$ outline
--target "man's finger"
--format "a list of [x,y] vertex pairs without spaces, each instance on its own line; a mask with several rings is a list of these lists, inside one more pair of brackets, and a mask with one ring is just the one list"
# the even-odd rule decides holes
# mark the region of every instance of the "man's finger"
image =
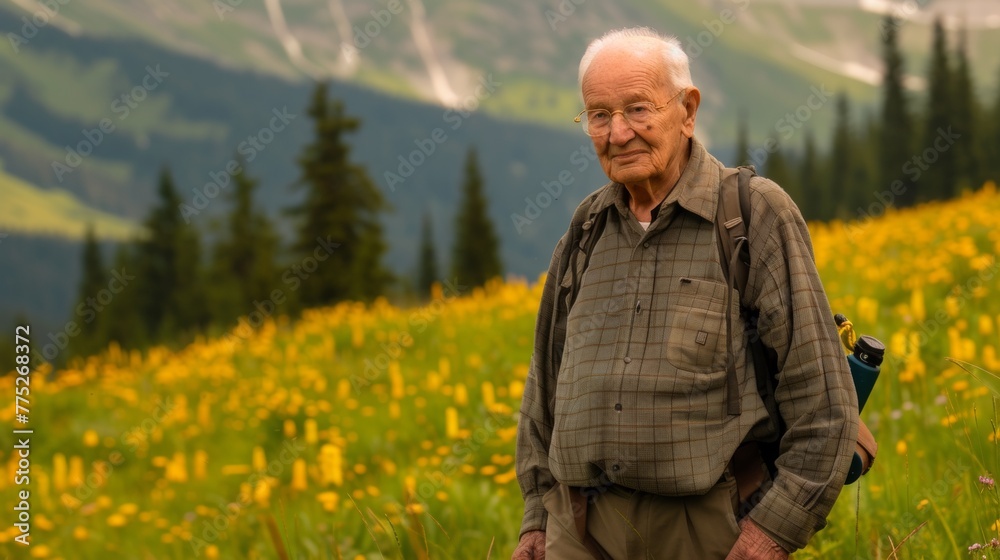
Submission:
[[513,553],[512,560],[534,560],[533,546],[525,546],[529,543],[520,543]]

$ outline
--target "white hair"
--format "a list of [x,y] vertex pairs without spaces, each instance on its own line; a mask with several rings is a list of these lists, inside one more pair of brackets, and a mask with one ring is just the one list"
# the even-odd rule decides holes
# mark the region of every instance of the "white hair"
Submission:
[[677,37],[663,35],[648,27],[632,27],[609,31],[599,38],[592,41],[588,46],[580,62],[579,71],[579,84],[581,88],[585,74],[593,60],[599,52],[609,45],[633,42],[637,39],[658,42],[664,61],[664,68],[666,75],[673,86],[685,88],[693,86],[690,72],[689,59]]

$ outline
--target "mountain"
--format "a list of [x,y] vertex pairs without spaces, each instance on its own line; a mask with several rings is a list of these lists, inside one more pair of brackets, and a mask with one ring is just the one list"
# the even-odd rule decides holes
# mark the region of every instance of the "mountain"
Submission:
[[[0,326],[17,309],[54,323],[65,320],[75,289],[78,247],[55,239],[53,252],[14,251],[11,247],[49,233],[36,223],[56,221],[75,239],[87,221],[117,221],[119,231],[134,231],[151,203],[156,174],[167,164],[187,201],[207,194],[205,211],[189,217],[210,236],[215,218],[225,209],[226,166],[238,153],[249,158],[249,172],[261,180],[260,200],[288,232],[282,210],[298,201],[296,158],[312,132],[303,112],[314,79],[332,79],[331,91],[363,125],[351,139],[355,159],[367,167],[395,210],[385,219],[390,265],[403,275],[413,271],[421,213],[427,208],[435,218],[435,240],[447,256],[462,158],[469,144],[477,146],[507,271],[532,277],[542,271],[575,203],[606,180],[589,152],[589,141],[571,121],[580,107],[575,68],[587,41],[612,27],[646,23],[677,34],[691,56],[694,79],[704,92],[697,133],[724,160],[730,160],[738,110],[748,110],[753,144],[778,133],[778,125],[793,115],[796,135],[784,145],[797,146],[806,125],[824,142],[835,114],[831,102],[795,115],[818,92],[846,90],[862,108],[876,101],[880,12],[897,13],[910,74],[923,74],[932,15],[946,13],[952,26],[965,20],[976,76],[992,76],[1000,61],[995,2],[939,1],[906,12],[906,4],[810,0],[597,2],[507,0],[486,4],[462,0],[391,0],[376,3],[293,0],[165,0],[155,3],[119,0],[55,3],[56,12],[28,0],[0,3],[0,24],[6,43],[0,50],[0,161],[22,193],[73,201],[79,211],[57,214],[55,205],[35,203],[39,219],[14,219],[12,205],[0,213],[0,232],[11,232],[0,246],[0,266],[11,271],[25,270],[24,259],[60,261],[51,277],[17,283],[36,290],[0,291]],[[0,196],[11,201],[10,182],[0,182]],[[988,92],[993,81],[978,79],[976,85]]]

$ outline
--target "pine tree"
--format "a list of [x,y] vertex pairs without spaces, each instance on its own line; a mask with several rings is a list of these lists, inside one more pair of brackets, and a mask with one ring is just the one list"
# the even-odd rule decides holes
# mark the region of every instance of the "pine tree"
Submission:
[[855,132],[851,145],[851,162],[850,181],[851,187],[847,201],[847,213],[843,218],[850,219],[856,219],[865,215],[876,200],[876,193],[885,191],[887,187],[878,188],[878,169],[877,148],[881,132],[879,128],[879,120],[869,111],[866,116],[864,127]]
[[431,292],[431,288],[433,283],[440,280],[436,252],[433,237],[432,223],[430,214],[425,213],[423,219],[422,233],[420,247],[417,280],[417,292],[420,297],[428,297]]
[[891,192],[899,193],[895,203],[900,206],[911,205],[916,199],[916,190],[910,177],[903,173],[903,166],[912,156],[912,145],[913,127],[908,105],[908,100],[903,87],[904,73],[903,60],[897,44],[897,23],[890,15],[883,21],[883,53],[884,61],[882,121],[878,144],[877,184],[881,190],[894,187]]
[[851,179],[853,162],[851,157],[853,138],[850,122],[850,109],[849,102],[845,93],[841,92],[837,97],[836,104],[836,119],[831,147],[829,182],[821,199],[823,204],[823,218],[845,217],[849,210],[849,206],[853,199],[853,185]]
[[984,150],[987,155],[985,159],[984,172],[987,178],[1000,185],[1000,72],[998,72],[997,79],[997,85],[993,105],[989,114],[989,118],[984,128],[987,136],[984,146]]
[[774,151],[767,160],[764,175],[784,189],[796,204],[802,204],[802,199],[801,190],[799,184],[799,178],[793,172],[784,152],[780,145],[776,145]]
[[959,136],[950,150],[954,150],[956,158],[956,185],[960,188],[977,188],[984,179],[981,163],[981,155],[982,143],[979,139],[979,130],[977,126],[979,111],[966,50],[966,39],[964,29],[961,34],[956,54],[956,64],[954,80],[954,133]]
[[801,191],[801,200],[797,201],[804,217],[811,220],[819,219],[821,212],[821,197],[825,182],[821,173],[821,167],[817,153],[813,136],[809,129],[805,133],[803,154],[800,167],[799,180]]
[[[947,40],[941,19],[937,18],[933,28],[933,43],[927,80],[929,88],[920,156],[923,171],[918,181],[918,200],[927,200],[953,196],[956,192],[956,151],[954,145],[941,150],[934,147],[935,140],[953,127],[953,111],[952,72],[950,67],[946,45]],[[923,156],[933,154],[934,159]]]
[[[214,249],[211,286],[212,290],[213,320],[228,325],[240,316],[256,310],[255,302],[270,299],[272,290],[278,289],[277,283],[278,277],[275,263],[278,241],[274,228],[264,212],[255,207],[253,197],[258,182],[247,174],[245,162],[241,160],[238,172],[233,175],[232,210],[226,220],[223,233]],[[283,296],[277,299],[284,300]]]
[[139,257],[140,243],[121,243],[116,250],[113,269],[129,282],[105,307],[100,310],[106,344],[113,342],[124,348],[142,348],[150,342],[141,306],[145,305],[145,297],[149,295],[144,289],[139,271],[145,266]]
[[455,240],[452,265],[452,275],[457,283],[464,286],[476,287],[484,284],[487,280],[502,275],[502,267],[499,255],[499,242],[493,224],[488,216],[487,203],[484,193],[483,182],[479,171],[475,149],[470,148],[467,155],[464,173],[465,177],[456,221]]
[[197,231],[183,221],[179,210],[181,203],[169,170],[165,168],[161,173],[158,191],[158,205],[154,207],[146,221],[146,237],[139,242],[137,282],[142,295],[138,298],[145,331],[153,341],[167,341],[181,334],[188,336],[206,326],[209,319],[202,277],[200,241]]
[[69,356],[96,354],[104,347],[106,334],[104,324],[107,319],[101,301],[102,291],[108,287],[107,271],[103,263],[101,252],[92,224],[86,230],[82,254],[82,270],[77,299],[72,315],[79,328],[80,333],[69,342]]
[[393,278],[380,262],[387,247],[383,241],[379,213],[386,209],[386,202],[364,168],[349,161],[350,146],[342,139],[344,135],[357,129],[360,124],[357,119],[346,116],[341,101],[328,101],[327,84],[316,85],[308,110],[314,125],[314,138],[299,159],[302,173],[297,185],[306,189],[302,203],[289,211],[298,221],[298,231],[292,249],[301,271],[296,274],[301,283],[297,299],[304,306],[324,305],[347,299],[370,300],[384,293]]

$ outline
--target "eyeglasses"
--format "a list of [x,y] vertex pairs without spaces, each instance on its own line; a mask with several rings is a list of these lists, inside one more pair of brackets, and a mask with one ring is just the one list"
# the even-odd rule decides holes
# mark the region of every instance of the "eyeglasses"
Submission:
[[650,121],[655,113],[668,105],[680,95],[685,90],[682,89],[663,105],[656,106],[651,102],[640,102],[629,104],[620,110],[610,111],[606,109],[599,109],[583,110],[574,118],[574,122],[581,123],[584,131],[588,136],[602,136],[609,133],[613,116],[617,113],[621,113],[627,124],[633,128],[643,125]]

